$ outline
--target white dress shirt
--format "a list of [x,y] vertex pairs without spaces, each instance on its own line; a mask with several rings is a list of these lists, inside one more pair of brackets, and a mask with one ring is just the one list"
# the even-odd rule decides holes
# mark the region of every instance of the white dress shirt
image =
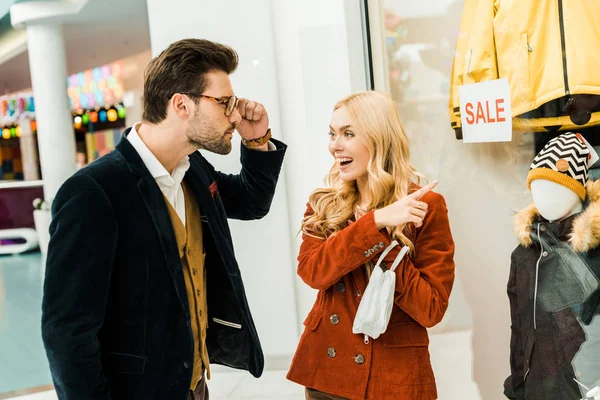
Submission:
[[182,185],[182,181],[186,173],[190,167],[189,156],[182,159],[170,175],[169,173],[156,157],[148,148],[138,134],[137,129],[141,123],[134,124],[130,132],[127,136],[127,139],[134,148],[153,177],[164,195],[168,200],[179,216],[184,226],[186,225],[185,208],[185,199]]

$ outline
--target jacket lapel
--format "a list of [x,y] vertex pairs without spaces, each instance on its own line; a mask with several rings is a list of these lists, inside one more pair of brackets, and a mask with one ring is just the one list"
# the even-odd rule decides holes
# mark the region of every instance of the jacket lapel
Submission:
[[176,292],[183,308],[189,318],[189,303],[186,290],[181,261],[175,235],[163,194],[152,177],[143,177],[138,183],[138,188],[154,224],[165,258]]
[[189,306],[183,273],[182,266],[175,235],[165,199],[155,180],[145,166],[138,154],[125,137],[129,132],[129,128],[124,134],[124,136],[117,146],[117,150],[123,155],[132,173],[140,178],[137,185],[141,196],[151,218],[161,245],[169,272],[178,297],[183,308],[189,319]]
[[198,158],[199,154],[194,154],[190,156],[191,166],[184,179],[188,182],[201,208],[202,220],[207,223],[223,262],[226,267],[230,264],[227,260],[228,256],[225,254],[227,246],[223,244],[228,242],[223,230],[227,225],[226,217],[218,205],[215,198],[214,200],[209,187],[213,182],[213,177],[207,175],[201,161]]
[[214,219],[217,209],[209,189],[209,185],[213,182],[207,182],[211,179],[205,175],[203,169],[196,161],[192,155],[190,158],[191,166],[189,170],[188,170],[184,179],[188,182],[198,202],[200,203],[202,216],[207,218]]

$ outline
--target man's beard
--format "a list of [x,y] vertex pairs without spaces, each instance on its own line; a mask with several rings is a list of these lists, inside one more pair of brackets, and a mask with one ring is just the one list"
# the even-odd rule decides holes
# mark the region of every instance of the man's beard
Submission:
[[190,123],[186,135],[189,143],[197,149],[204,149],[217,154],[225,155],[230,153],[232,149],[231,139],[225,136],[225,132],[218,132],[207,119],[197,117],[194,121]]

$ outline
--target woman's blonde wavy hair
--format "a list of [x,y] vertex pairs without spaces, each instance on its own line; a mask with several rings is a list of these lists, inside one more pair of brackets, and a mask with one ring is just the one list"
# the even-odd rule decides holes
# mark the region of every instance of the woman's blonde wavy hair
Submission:
[[[366,210],[372,210],[384,207],[406,196],[413,182],[418,184],[422,177],[410,164],[410,151],[408,139],[404,131],[394,101],[386,95],[373,91],[366,91],[352,94],[342,99],[335,105],[334,110],[344,107],[349,117],[356,139],[363,141],[369,151],[370,159],[367,168],[368,173],[367,192],[362,195],[370,201]],[[302,224],[302,232],[309,236],[325,239],[336,234],[347,225],[348,221],[353,218],[360,199],[356,181],[344,182],[340,177],[339,163],[335,162],[324,181],[326,187],[317,189],[309,196],[309,203],[314,213],[306,216]],[[412,253],[414,253],[414,245],[404,233],[405,225],[401,225],[390,230],[393,238],[410,247]]]

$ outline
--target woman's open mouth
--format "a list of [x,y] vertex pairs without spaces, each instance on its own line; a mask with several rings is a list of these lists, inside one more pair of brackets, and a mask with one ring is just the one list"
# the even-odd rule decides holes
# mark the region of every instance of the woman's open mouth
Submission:
[[347,157],[343,157],[337,159],[339,163],[341,169],[347,166],[353,162],[353,159]]

